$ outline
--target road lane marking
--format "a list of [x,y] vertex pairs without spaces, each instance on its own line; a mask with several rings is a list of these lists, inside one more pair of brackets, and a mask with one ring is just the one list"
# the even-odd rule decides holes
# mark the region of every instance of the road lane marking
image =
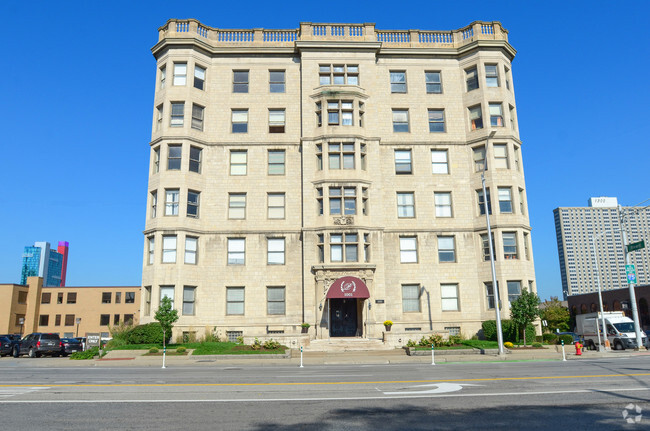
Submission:
[[460,391],[464,386],[482,386],[484,385],[466,384],[462,384],[452,383],[442,382],[444,383],[430,384],[412,386],[415,388],[423,387],[432,388],[428,389],[416,391],[404,391],[388,392],[384,392],[385,395],[413,395],[436,394],[452,392]]
[[45,387],[40,386],[32,387],[24,387],[4,387],[0,388],[0,399],[12,397],[17,395],[21,395],[33,392],[49,389],[49,386]]
[[337,401],[391,400],[398,399],[419,399],[461,397],[512,396],[516,397],[530,395],[588,394],[605,395],[613,393],[624,392],[650,391],[650,388],[623,388],[621,389],[592,389],[557,391],[506,392],[499,393],[451,394],[410,395],[402,396],[378,396],[356,397],[312,397],[255,399],[248,398],[244,399],[177,399],[155,400],[129,399],[103,400],[72,399],[68,400],[0,400],[0,404],[82,404],[102,404],[135,403],[142,404],[149,403],[153,404],[170,403],[239,403],[246,402],[250,403],[271,402]]
[[476,381],[485,382],[502,381],[535,380],[572,379],[605,378],[612,378],[650,376],[650,373],[628,373],[622,374],[581,375],[575,376],[538,376],[516,377],[475,378],[453,379],[400,380],[388,381],[362,381],[340,382],[288,382],[244,383],[167,383],[160,381],[153,383],[138,383],[134,384],[126,383],[104,383],[100,382],[96,383],[72,384],[32,384],[28,385],[22,384],[0,384],[0,388],[5,387],[92,387],[218,387],[241,386],[297,386],[320,385],[346,385],[389,384],[424,383],[461,382],[471,382]]

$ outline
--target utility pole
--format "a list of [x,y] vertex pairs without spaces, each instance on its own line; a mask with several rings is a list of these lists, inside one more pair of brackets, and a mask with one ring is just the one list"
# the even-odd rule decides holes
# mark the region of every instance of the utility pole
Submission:
[[624,226],[624,220],[625,216],[622,211],[622,207],[619,203],[618,207],[620,228],[622,233],[622,239],[624,250],[626,273],[626,278],[628,283],[630,299],[632,310],[637,346],[635,350],[639,350],[642,346],[642,336],[641,336],[635,291],[636,275],[627,276],[627,269],[632,266],[627,248],[627,235]]

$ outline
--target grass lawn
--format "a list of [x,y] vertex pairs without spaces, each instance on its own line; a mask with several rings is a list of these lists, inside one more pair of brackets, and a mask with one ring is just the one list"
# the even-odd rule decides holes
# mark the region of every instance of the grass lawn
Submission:
[[[286,347],[282,346],[277,349],[268,350],[263,348],[259,350],[254,350],[248,345],[241,345],[231,342],[210,342],[204,343],[194,342],[196,343],[168,344],[167,349],[168,354],[178,348],[183,347],[194,350],[193,355],[229,355],[252,354],[284,354]],[[163,344],[130,344],[114,347],[109,350],[149,350],[152,348],[156,348],[160,350],[159,354],[162,354]]]
[[[447,346],[435,347],[435,350],[455,350],[476,348],[483,349],[498,349],[498,343],[494,341],[478,340],[463,340],[460,345]],[[416,350],[430,350],[432,346],[416,346]]]

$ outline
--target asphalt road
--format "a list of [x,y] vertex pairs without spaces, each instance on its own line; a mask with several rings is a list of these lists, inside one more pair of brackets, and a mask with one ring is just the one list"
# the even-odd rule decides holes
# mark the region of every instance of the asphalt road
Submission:
[[0,422],[3,429],[64,429],[68,430],[111,429],[157,430],[161,429],[260,430],[332,430],[363,429],[381,430],[512,429],[647,429],[650,424],[650,356],[560,362],[473,363],[432,365],[424,364],[324,366],[211,366],[170,368],[100,367],[40,368],[6,359],[0,360]]

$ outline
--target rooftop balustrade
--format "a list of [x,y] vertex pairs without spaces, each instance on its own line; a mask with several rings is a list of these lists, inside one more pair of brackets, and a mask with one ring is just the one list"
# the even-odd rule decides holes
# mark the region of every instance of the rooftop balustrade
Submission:
[[457,48],[478,40],[496,40],[507,41],[507,32],[498,21],[489,22],[477,21],[461,29],[448,31],[398,30],[377,30],[373,23],[354,24],[301,23],[299,29],[278,30],[256,29],[218,29],[206,26],[194,19],[179,20],[171,19],[159,29],[159,40],[192,37],[204,40],[212,46],[243,46],[258,47],[262,46],[291,47],[297,42],[379,42],[385,47],[426,48],[430,47]]

